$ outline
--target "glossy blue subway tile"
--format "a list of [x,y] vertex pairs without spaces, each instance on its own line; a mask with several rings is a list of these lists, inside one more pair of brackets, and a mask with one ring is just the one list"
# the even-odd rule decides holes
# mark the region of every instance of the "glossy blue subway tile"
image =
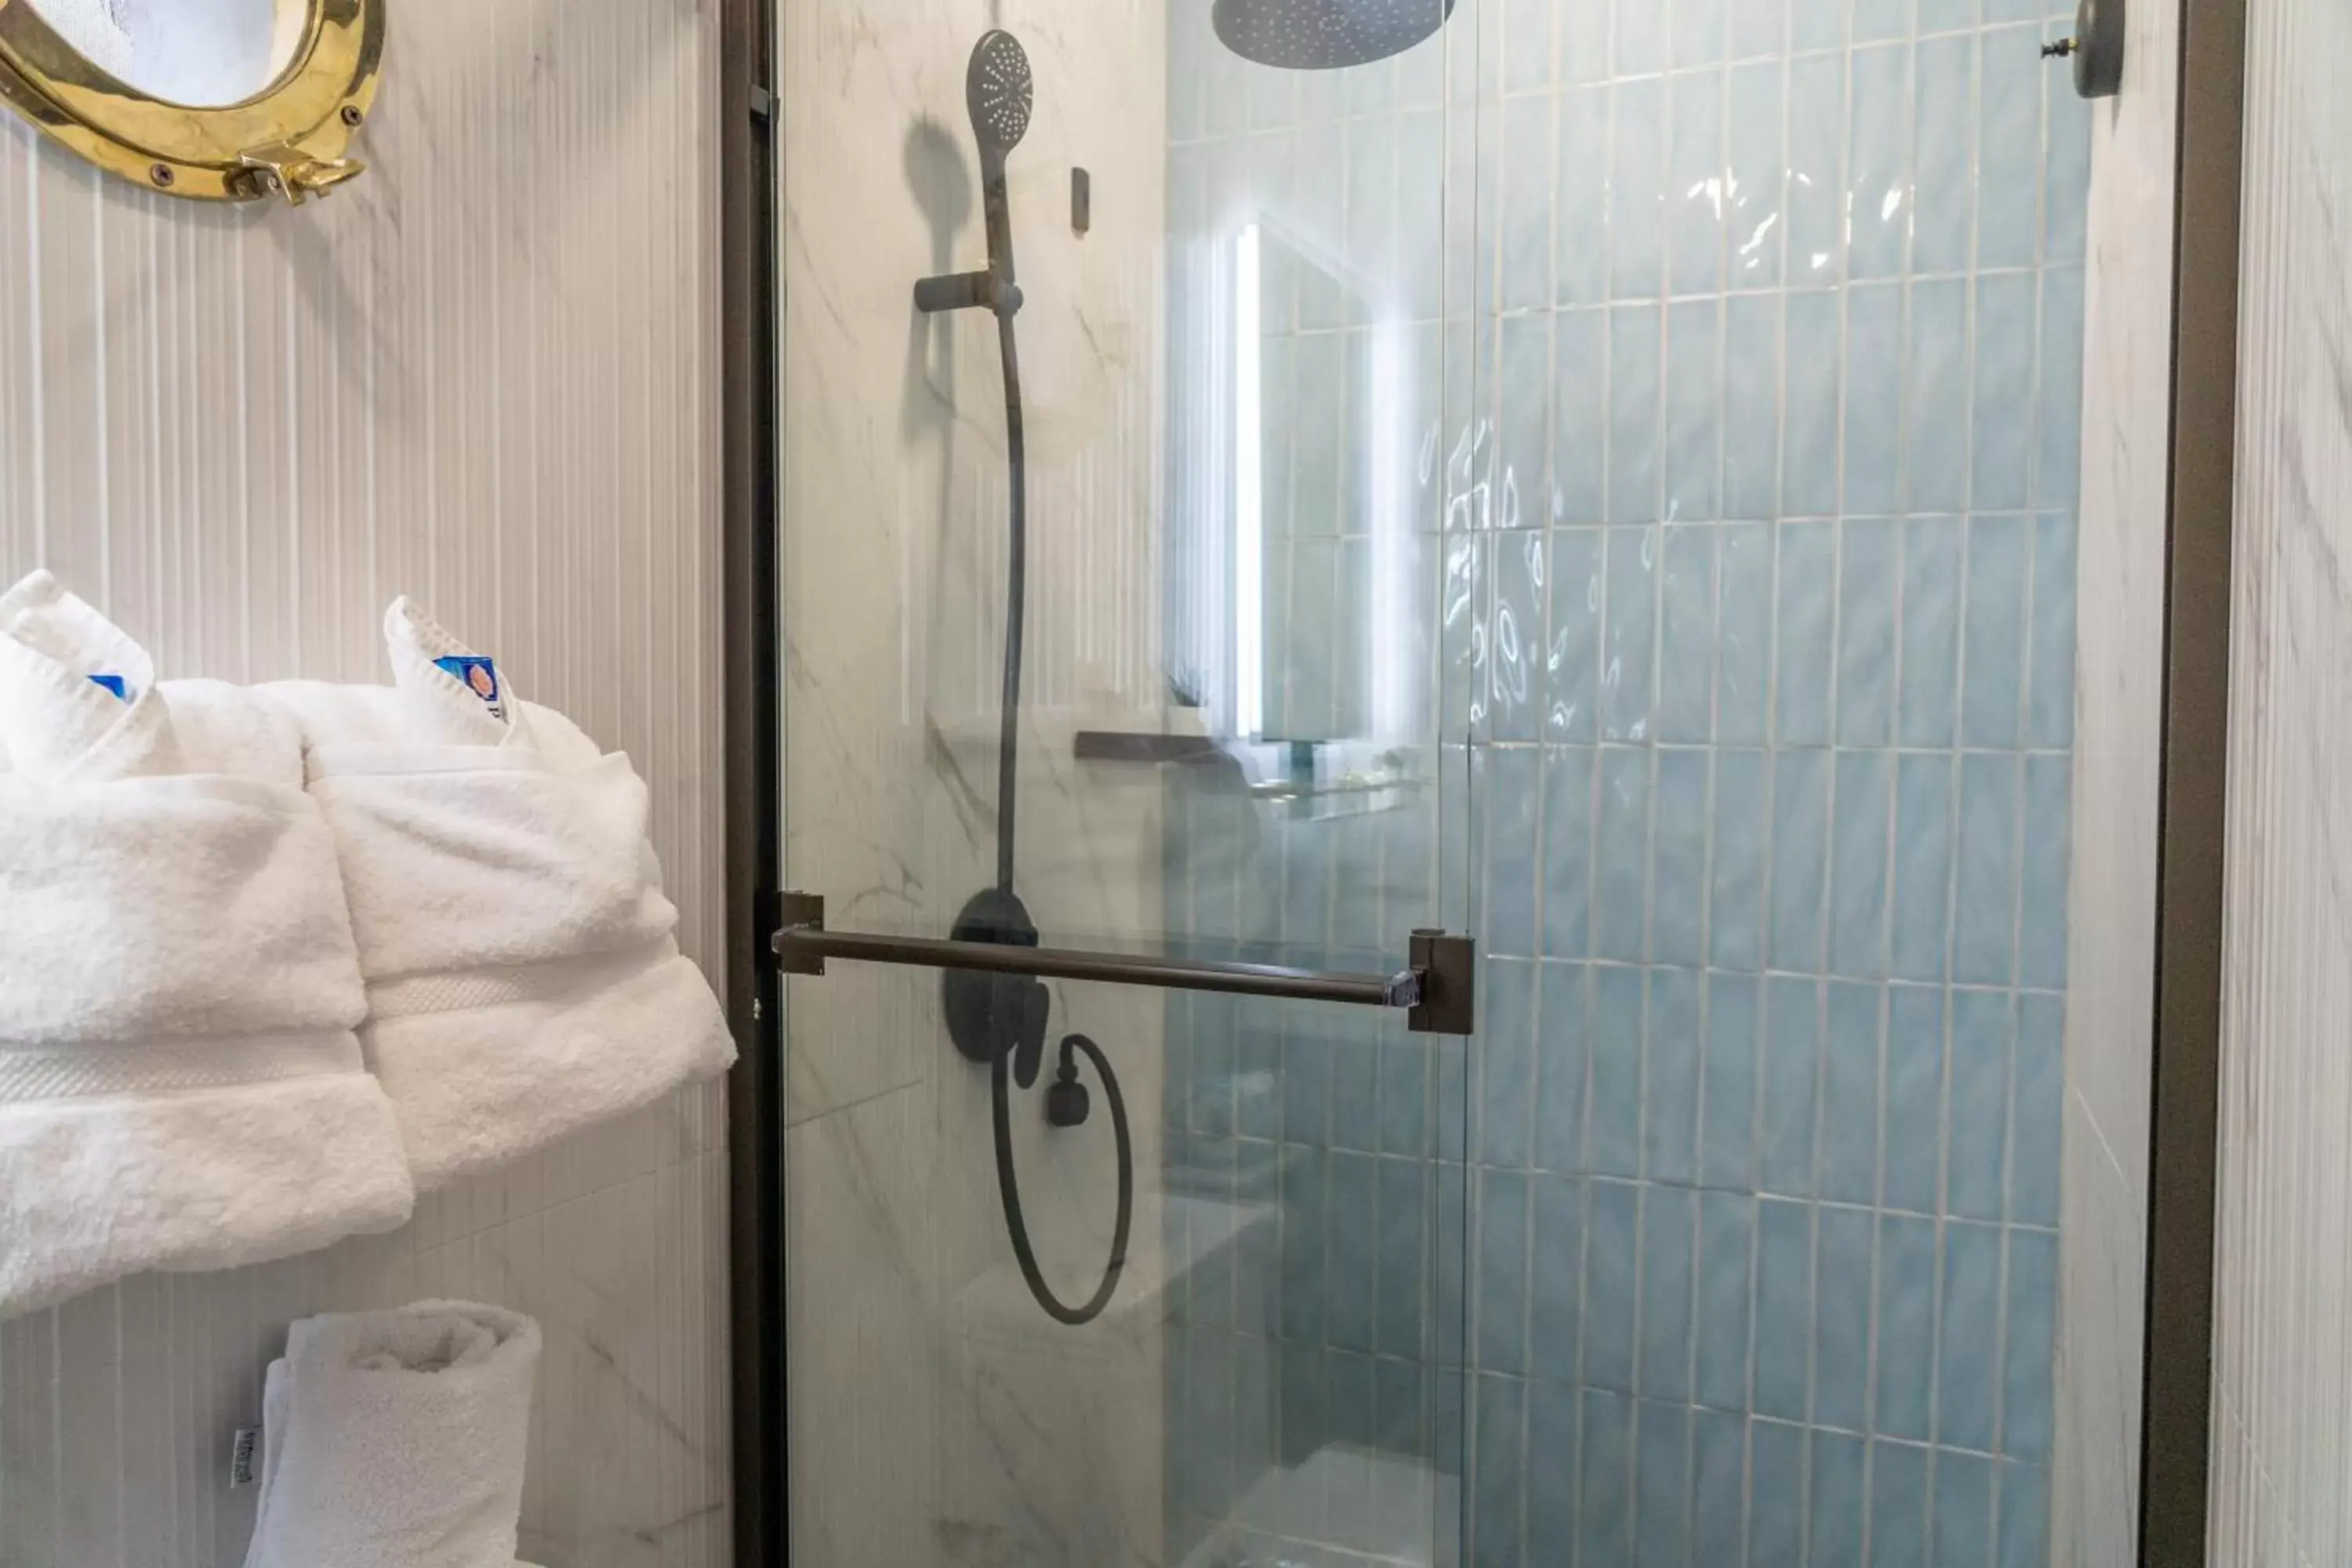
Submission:
[[1979,113],[1979,226],[1977,264],[1982,269],[2032,266],[2037,261],[2043,135],[2043,79],[2036,73],[2006,68],[2008,62],[2034,57],[2041,41],[2039,26],[1988,28],[1979,35],[1981,61]]
[[1756,1128],[1760,982],[1750,976],[1715,973],[1706,980],[1707,1035],[1703,1077],[1699,1180],[1703,1185],[1752,1192],[1757,1180]]
[[[1555,422],[1552,438],[1549,518],[1555,524],[1599,523],[1607,514],[1606,467],[1611,429],[1609,395],[1611,342],[1608,311],[1598,308],[1559,311],[1554,318],[1553,404]],[[1591,667],[1598,653],[1598,555],[1591,563],[1597,574],[1590,579],[1555,575],[1554,639],[1568,662],[1553,664],[1555,704],[1585,693],[1584,724],[1591,725]],[[1564,606],[1559,595],[1588,583],[1593,586],[1586,641],[1575,638],[1574,600]],[[1598,536],[1559,535],[1555,548],[1597,548]],[[1590,729],[1554,730],[1559,739],[1589,739]],[[1566,697],[1559,696],[1562,676],[1567,677]]]
[[1684,522],[1710,521],[1721,515],[1721,479],[1724,415],[1722,356],[1724,349],[1723,308],[1718,299],[1680,300],[1669,306],[1667,327],[1664,517]]
[[2001,1231],[1998,1226],[1954,1221],[1945,1226],[1942,1307],[1939,1327],[1937,1436],[1939,1444],[1990,1451],[1996,1439],[1996,1408],[2001,1375],[1997,1354],[2001,1310]]
[[1593,1390],[1584,1394],[1580,1460],[1577,1563],[1582,1568],[1632,1568],[1634,1562],[1633,1489],[1634,1462],[1633,1401],[1620,1394]]
[[1557,78],[1564,83],[1606,81],[1614,70],[1611,37],[1612,7],[1593,5],[1556,5],[1558,43]]
[[1879,1153],[1881,987],[1874,984],[1832,980],[1826,988],[1818,1195],[1831,1201],[1868,1205],[1876,1201]]
[[1524,1525],[1528,1564],[1573,1563],[1578,1510],[1580,1393],[1571,1384],[1535,1383],[1528,1389],[1527,1460],[1528,1472],[1526,1489]]
[[[1788,66],[1788,226],[1786,279],[1792,287],[1829,287],[1841,282],[1843,274],[1845,239],[1843,132],[1847,100],[1844,59],[1838,56],[1798,58]],[[1823,8],[1807,4],[1800,9],[1808,13]]]
[[[1286,1080],[1284,1016],[1277,1005],[1265,1002],[1202,995],[1193,1014],[1197,1026],[1213,1037],[1229,1036],[1233,1043],[1233,1131],[1241,1137],[1271,1141],[1282,1138]],[[1313,1048],[1302,1044],[1299,1054],[1303,1059]]]
[[1527,1286],[1528,1270],[1529,1214],[1528,1179],[1525,1173],[1487,1168],[1480,1171],[1476,1303],[1478,1327],[1475,1346],[1478,1365],[1485,1370],[1517,1373],[1526,1371]]
[[1324,1148],[1329,1144],[1330,1083],[1332,1079],[1334,1037],[1311,1018],[1291,1014],[1283,1031],[1280,1078],[1283,1136],[1292,1142]]
[[2064,1081],[2063,1059],[2064,1002],[2054,996],[2026,994],[2019,998],[2012,1091],[2010,1218],[2021,1223],[2056,1227],[2061,1215],[2061,1159]]
[[1281,1166],[1281,1321],[1284,1336],[1295,1342],[1320,1343],[1325,1331],[1327,1294],[1324,1269],[1327,1233],[1326,1157],[1320,1149],[1297,1144],[1284,1146]]
[[1884,1435],[1920,1442],[1929,1440],[1932,1391],[1936,1364],[1937,1222],[1922,1215],[1885,1215],[1879,1220],[1875,1362],[1877,1373],[1874,1429]]
[[1888,972],[1889,841],[1897,760],[1889,751],[1841,751],[1835,764],[1830,928],[1830,972],[1856,978],[1879,978]]
[[1770,792],[1767,753],[1728,750],[1717,752],[1710,900],[1711,962],[1720,969],[1752,972],[1761,968],[1764,958],[1764,893],[1769,841]]
[[1801,1423],[1807,1418],[1813,1313],[1812,1281],[1812,1207],[1805,1203],[1767,1199],[1759,1204],[1751,1406],[1758,1414]]
[[1856,1431],[1867,1428],[1869,1410],[1868,1361],[1864,1349],[1869,1342],[1875,1218],[1867,1208],[1824,1204],[1818,1210],[1814,1321],[1815,1386],[1811,1417],[1818,1425]]
[[[1853,279],[1892,278],[1904,272],[1911,222],[1910,139],[1912,103],[1909,79],[1911,52],[1906,45],[1856,47],[1848,58],[1850,110],[1847,157],[1848,276]],[[1857,21],[1884,0],[1855,0]]]
[[1779,393],[1781,383],[1780,344],[1781,304],[1777,294],[1739,294],[1727,300],[1720,412],[1723,433],[1721,514],[1730,519],[1757,520],[1771,517],[1777,503],[1780,445]]
[[1917,0],[1916,25],[1917,33],[1923,37],[1962,29],[1972,29],[1979,23],[1980,0]]
[[1906,37],[1912,30],[1914,0],[1853,0],[1850,23],[1852,41],[1857,45]]
[[1722,287],[1725,235],[1724,188],[1725,78],[1718,68],[1675,75],[1667,79],[1668,166],[1664,184],[1668,292],[1676,297],[1718,294]]
[[1759,1179],[1764,1191],[1809,1197],[1814,1191],[1816,1111],[1820,1027],[1818,984],[1810,978],[1773,975],[1766,983],[1767,1011],[1759,1110]]
[[[1466,1296],[1466,1268],[1460,1265],[1469,1258],[1472,1242],[1465,1166],[1442,1161],[1434,1165],[1433,1199],[1430,1211],[1433,1258],[1448,1260],[1432,1270],[1431,1288],[1432,1342],[1440,1367],[1460,1367],[1470,1346]],[[1440,1377],[1441,1386],[1454,1380]]]
[[1639,1322],[1636,1318],[1640,1187],[1629,1183],[1596,1179],[1589,1184],[1584,1284],[1582,1378],[1588,1386],[1633,1392]]
[[1929,1568],[1928,1514],[1928,1449],[1882,1439],[1873,1445],[1870,1506],[1871,1526],[1869,1568]]
[[2053,1394],[2059,1284],[2058,1236],[2053,1231],[2012,1227],[2008,1234],[2007,1302],[2000,1447],[2007,1458],[2046,1462],[2053,1457]]
[[1327,1343],[1348,1350],[1368,1352],[1375,1348],[1380,1219],[1378,1201],[1379,1160],[1371,1155],[1334,1152],[1327,1160],[1327,1192],[1324,1335]]
[[1535,961],[1497,957],[1486,960],[1485,973],[1487,987],[1478,1057],[1483,1071],[1475,1154],[1482,1164],[1521,1169],[1532,1163],[1533,1121],[1537,1102],[1537,1012],[1538,969]]
[[2075,679],[2076,621],[2076,524],[2073,513],[2058,512],[2040,515],[2034,523],[2032,609],[2025,742],[2034,748],[2064,749],[2072,744]]
[[1500,955],[1528,956],[1538,952],[1538,875],[1543,861],[1538,854],[1542,757],[1536,748],[1529,746],[1481,748],[1475,755],[1477,773],[1473,790],[1483,796],[1486,816],[1484,885],[1486,899],[1481,936],[1485,951]]
[[1580,1381],[1579,1359],[1582,1317],[1585,1218],[1585,1182],[1580,1177],[1538,1174],[1532,1183],[1528,1372],[1538,1382],[1574,1384]]
[[1571,89],[1560,94],[1558,114],[1557,184],[1554,200],[1555,244],[1555,301],[1561,306],[1600,304],[1609,297],[1609,117],[1611,89],[1598,86]]
[[[1555,185],[1552,165],[1554,133],[1551,100],[1544,95],[1509,99],[1502,108],[1499,213],[1501,271],[1497,304],[1505,312],[1549,306],[1554,297],[1550,269]],[[1393,210],[1393,195],[1386,198],[1387,208]]]
[[[1777,58],[1735,67],[1728,75],[1727,280],[1733,289],[1770,289],[1780,282],[1786,227],[1787,174],[1782,159],[1785,64]],[[1761,510],[1733,506],[1727,515],[1759,516]]]
[[2030,501],[2034,450],[2034,381],[2038,346],[2038,277],[2031,271],[1987,274],[1976,279],[1971,406],[1971,505],[1979,512],[2020,509]]
[[1539,1169],[1562,1172],[1584,1170],[1584,1121],[1591,1035],[1589,970],[1580,963],[1548,963],[1542,966],[1539,1044],[1535,1134],[1535,1163]]
[[1676,0],[1670,16],[1670,65],[1678,71],[1718,64],[1726,58],[1727,21],[1732,0]]
[[1698,967],[1706,956],[1705,921],[1709,894],[1706,853],[1710,757],[1705,750],[1672,747],[1656,752],[1649,956],[1654,963]]
[[2026,631],[2027,552],[2031,538],[2029,519],[2005,514],[1973,518],[1969,526],[1963,676],[1962,736],[1964,744],[1978,747],[2013,747],[2020,742]]
[[1898,506],[1903,454],[1904,289],[1898,283],[1853,285],[1845,292],[1844,396],[1842,510],[1848,514],[1893,512]]
[[1779,56],[1784,51],[1788,20],[1788,0],[1731,0],[1729,49],[1732,59],[1749,59],[1763,56]]
[[1716,652],[1714,643],[1716,529],[1704,525],[1675,525],[1664,530],[1660,577],[1660,641],[1656,739],[1670,743],[1704,743],[1710,738]]
[[2013,981],[2020,869],[2021,760],[2007,754],[1965,753],[1960,761],[1957,887],[1955,891],[1952,978],[1965,984],[2007,984]]
[[2010,996],[2003,992],[1961,989],[1952,992],[1947,1173],[1947,1211],[1968,1217],[1992,1220],[2002,1217],[2011,1050],[2015,1023]]
[[1784,747],[1825,745],[1831,739],[1831,698],[1834,667],[1835,524],[1822,522],[1782,522],[1778,531],[1775,740]]
[[1949,747],[1957,735],[1960,587],[1966,524],[1958,519],[1911,519],[1903,524],[1902,662],[1897,723],[1898,741],[1906,747]]
[[1894,889],[1891,915],[1890,971],[1895,977],[1920,981],[1940,980],[1946,973],[1949,941],[1955,763],[1948,753],[1902,753],[1896,763]]
[[1470,1527],[1472,1544],[1470,1562],[1478,1568],[1517,1568],[1522,1562],[1520,1506],[1526,1470],[1524,1437],[1526,1384],[1519,1379],[1482,1373],[1475,1384],[1475,1444]]
[[1378,1281],[1374,1310],[1374,1345],[1381,1354],[1420,1361],[1427,1356],[1424,1298],[1430,1265],[1428,1209],[1433,1187],[1432,1172],[1422,1161],[1385,1158],[1377,1163],[1378,1208]]
[[1607,579],[1600,694],[1602,739],[1641,744],[1654,739],[1654,675],[1659,555],[1663,529],[1654,526],[1610,528],[1607,531]]
[[1745,1422],[1737,1415],[1702,1409],[1692,1415],[1690,1562],[1693,1568],[1707,1568],[1714,1564],[1737,1565],[1745,1563]]
[[1650,991],[1644,1031],[1643,1137],[1643,1173],[1648,1181],[1687,1184],[1696,1177],[1702,1047],[1700,973],[1696,969],[1654,968],[1650,973]]
[[1964,273],[1969,266],[1975,195],[1971,167],[1974,140],[1975,40],[1967,35],[1925,37],[1916,46],[1912,102],[1915,175],[1912,270],[1916,276]]
[[1908,511],[1958,513],[1968,505],[1969,457],[1966,426],[1970,400],[1969,301],[1966,280],[1956,278],[1914,281],[1908,306],[1904,500]]
[[2035,505],[2047,509],[2072,509],[2079,499],[2080,436],[2082,405],[2084,276],[2082,266],[2052,267],[2043,274],[2038,454],[2036,460]]
[[1669,62],[1669,37],[1665,6],[1625,6],[1614,8],[1611,58],[1613,73],[1619,77],[1636,77],[1664,71]]
[[1637,1389],[1645,1398],[1686,1401],[1689,1396],[1693,1312],[1694,1254],[1697,1231],[1697,1194],[1693,1188],[1652,1184],[1645,1187],[1642,1211],[1641,1323]]
[[1570,528],[1552,531],[1549,541],[1550,631],[1545,658],[1545,678],[1549,706],[1544,731],[1549,741],[1589,743],[1596,732],[1601,657],[1606,533],[1596,528]]
[[1776,1421],[1759,1420],[1749,1424],[1750,1488],[1748,1524],[1748,1563],[1754,1568],[1775,1568],[1803,1563],[1805,1514],[1805,1428]]
[[2043,1568],[2050,1561],[2050,1491],[2048,1471],[2038,1464],[2003,1463],[1999,1469],[1998,1568]]
[[[1496,521],[1503,527],[1532,528],[1549,521],[1549,447],[1555,420],[1552,406],[1552,312],[1540,310],[1505,317],[1499,321],[1496,366],[1498,482],[1505,488]],[[1351,471],[1370,474],[1375,458],[1382,455],[1368,425],[1358,421],[1359,440],[1374,441],[1374,449],[1350,454]],[[1349,506],[1349,521],[1370,518],[1371,506],[1368,499]],[[1541,643],[1540,622],[1528,627],[1530,644]],[[1364,386],[1375,373],[1367,368],[1356,384]]]
[[1806,1562],[1810,1568],[1860,1568],[1864,1548],[1867,1444],[1864,1438],[1817,1428],[1811,1435],[1809,1538]]
[[1889,987],[1885,1151],[1882,1201],[1888,1207],[1919,1213],[1936,1213],[1940,1173],[1944,1062],[1944,992],[1938,987],[1896,984]]
[[1501,55],[1504,69],[1502,85],[1506,93],[1538,92],[1549,86],[1552,79],[1554,14],[1559,8],[1550,0],[1506,0],[1501,12]]
[[2071,827],[2071,759],[2063,754],[2035,754],[2025,759],[2024,769],[2019,954],[2019,981],[2023,985],[2060,990],[2065,984]]
[[1756,1227],[1756,1200],[1743,1194],[1709,1191],[1700,1194],[1699,1235],[1694,1332],[1694,1373],[1691,1397],[1699,1404],[1727,1411],[1744,1411],[1748,1405],[1751,1265]]
[[1637,1402],[1634,1520],[1637,1562],[1642,1564],[1679,1564],[1686,1563],[1691,1531],[1690,1483],[1690,1409],[1685,1405],[1646,1399]]
[[1644,748],[1612,746],[1601,750],[1598,770],[1599,812],[1596,827],[1596,865],[1592,950],[1598,957],[1633,962],[1643,958],[1647,914],[1651,810],[1654,799],[1651,778],[1652,753]]
[[1870,520],[1844,522],[1840,529],[1836,740],[1843,747],[1885,746],[1893,736],[1895,691],[1896,591],[1900,526],[1893,521]]
[[1769,523],[1739,523],[1719,530],[1716,740],[1724,745],[1757,745],[1768,739],[1774,604],[1775,529]]
[[[2062,111],[2053,114],[2048,130],[2044,167],[2045,258],[2051,262],[2079,261],[2085,257],[2092,117]],[[2052,37],[2072,37],[2071,30],[2060,30]]]
[[1432,1052],[1423,1037],[1391,1028],[1384,1029],[1377,1049],[1379,1147],[1383,1153],[1427,1159],[1433,1152],[1430,1110]]
[[1823,960],[1823,933],[1827,889],[1832,753],[1824,751],[1781,751],[1773,755],[1769,963],[1774,969],[1817,973]]
[[1590,1087],[1591,1109],[1586,1142],[1590,1169],[1598,1173],[1632,1178],[1640,1174],[1644,993],[1643,973],[1637,968],[1597,965],[1591,972],[1593,1028]]
[[[1784,310],[1781,474],[1780,512],[1784,517],[1827,517],[1839,510],[1840,373],[1843,359],[1843,315],[1840,293],[1820,290],[1787,294]],[[1791,195],[1791,209],[1801,209],[1806,186],[1799,184]],[[1801,270],[1795,235],[1790,243],[1792,272]]]
[[1933,1462],[1934,1503],[1933,1528],[1936,1568],[1992,1568],[1994,1461],[1981,1456],[1938,1448]]
[[1610,310],[1610,369],[1608,520],[1619,523],[1650,522],[1662,518],[1661,486],[1663,432],[1662,390],[1664,321],[1663,306],[1654,303],[1618,304]]
[[1611,297],[1618,300],[1660,299],[1665,279],[1665,162],[1669,140],[1665,85],[1663,79],[1620,79],[1612,89]]

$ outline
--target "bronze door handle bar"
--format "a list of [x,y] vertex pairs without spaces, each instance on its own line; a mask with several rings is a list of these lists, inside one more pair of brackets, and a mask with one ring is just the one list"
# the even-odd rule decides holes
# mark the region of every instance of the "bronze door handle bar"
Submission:
[[772,947],[786,974],[822,975],[832,959],[1339,1004],[1405,1010],[1411,1032],[1465,1036],[1475,1029],[1475,940],[1442,931],[1416,930],[1412,935],[1409,966],[1391,976],[1330,972],[1256,963],[1176,959],[1110,952],[835,931],[825,927],[824,897],[796,892],[782,896]]

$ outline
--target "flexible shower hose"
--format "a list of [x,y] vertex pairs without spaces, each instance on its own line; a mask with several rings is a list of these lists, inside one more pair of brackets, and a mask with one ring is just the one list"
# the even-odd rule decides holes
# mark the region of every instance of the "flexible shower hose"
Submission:
[[[1133,1164],[1129,1129],[1120,1087],[1107,1058],[1090,1038],[1075,1033],[1064,1040],[1065,1058],[1074,1047],[1089,1058],[1102,1083],[1112,1120],[1116,1145],[1118,1201],[1114,1238],[1102,1279],[1091,1299],[1073,1309],[1055,1296],[1041,1272],[1025,1222],[1013,1159],[1009,1105],[1010,1049],[997,1051],[992,1064],[992,1112],[998,1184],[1008,1233],[1027,1287],[1041,1309],[1061,1323],[1077,1327],[1092,1321],[1108,1306],[1123,1269],[1133,1215]],[[1009,309],[997,311],[1005,397],[1009,488],[1007,606],[1001,716],[997,839],[999,891],[1012,895],[1014,866],[1018,743],[1025,614],[1025,437],[1013,316]]]

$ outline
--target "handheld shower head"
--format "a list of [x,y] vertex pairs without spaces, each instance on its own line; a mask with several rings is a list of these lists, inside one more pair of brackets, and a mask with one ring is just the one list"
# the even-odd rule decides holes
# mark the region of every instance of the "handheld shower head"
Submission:
[[1033,73],[1024,48],[1011,34],[997,28],[983,35],[975,46],[967,70],[967,104],[975,136],[984,154],[999,159],[1020,142],[1028,129],[1034,99]]
[[1213,23],[1221,40],[1236,54],[1257,63],[1286,68],[1325,69],[1366,64],[1401,53],[1435,34],[1451,16],[1455,0],[1213,0]]

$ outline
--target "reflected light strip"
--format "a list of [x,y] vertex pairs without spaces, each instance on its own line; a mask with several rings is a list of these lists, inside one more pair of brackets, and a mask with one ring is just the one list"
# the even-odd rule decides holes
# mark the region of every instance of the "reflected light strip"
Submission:
[[1234,675],[1235,688],[1234,734],[1245,740],[1262,736],[1265,664],[1262,381],[1260,229],[1252,224],[1242,228],[1235,241],[1234,315]]

